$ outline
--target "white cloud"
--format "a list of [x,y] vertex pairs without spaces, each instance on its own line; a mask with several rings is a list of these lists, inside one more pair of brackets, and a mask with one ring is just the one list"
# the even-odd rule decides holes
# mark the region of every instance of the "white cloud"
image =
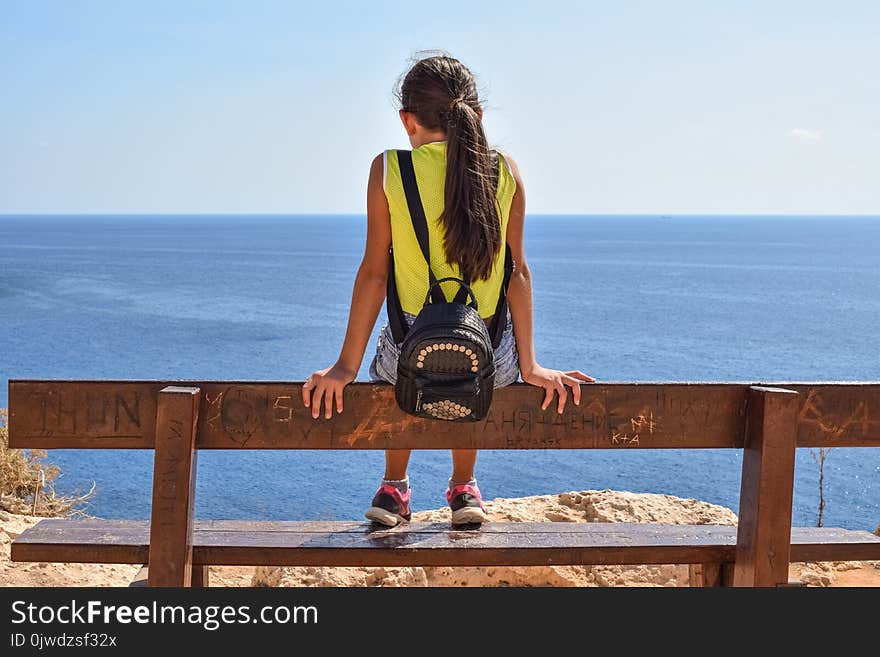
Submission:
[[789,132],[789,136],[802,142],[809,143],[814,143],[820,141],[823,134],[823,130],[818,130],[802,128],[794,128]]

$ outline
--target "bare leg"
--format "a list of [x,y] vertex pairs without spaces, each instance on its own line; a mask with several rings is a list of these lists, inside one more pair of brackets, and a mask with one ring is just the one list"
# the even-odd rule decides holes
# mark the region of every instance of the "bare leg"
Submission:
[[411,450],[385,450],[386,468],[385,467],[384,479],[391,480],[401,480],[406,478],[408,463],[410,458]]
[[474,469],[477,456],[478,450],[474,449],[455,449],[450,451],[452,452],[453,467],[452,482],[466,482],[474,478]]

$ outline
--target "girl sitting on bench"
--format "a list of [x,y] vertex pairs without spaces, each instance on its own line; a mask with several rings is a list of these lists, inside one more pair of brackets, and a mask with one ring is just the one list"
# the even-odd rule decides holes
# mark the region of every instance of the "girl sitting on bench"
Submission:
[[[485,323],[505,321],[500,343],[495,350],[495,389],[517,381],[520,373],[524,382],[544,388],[543,411],[557,398],[557,412],[563,413],[570,386],[574,404],[580,403],[580,383],[596,380],[580,371],[562,371],[539,366],[534,349],[531,277],[522,246],[526,193],[516,163],[508,154],[498,154],[497,173],[482,125],[483,112],[473,75],[460,61],[444,54],[418,60],[403,78],[397,94],[401,105],[399,115],[412,147],[411,156],[429,232],[431,267],[438,280],[447,276],[459,277],[467,272]],[[389,251],[393,243],[395,282],[405,320],[411,324],[426,298],[428,283],[424,258],[414,237],[395,149],[376,155],[370,169],[367,199],[367,236],[364,256],[356,277],[345,339],[336,363],[309,376],[302,388],[303,404],[311,409],[313,418],[343,411],[343,388],[356,377],[385,296],[389,273]],[[365,517],[390,527],[410,518],[411,493],[407,472],[410,450],[387,450],[385,475]],[[454,524],[481,523],[488,519],[474,474],[477,449],[452,449],[453,470],[445,493]],[[399,348],[387,323],[382,329],[370,367],[371,380],[395,383]],[[501,292],[506,242],[516,265],[510,277],[504,318],[492,316]],[[456,283],[440,283],[447,298],[455,294]]]

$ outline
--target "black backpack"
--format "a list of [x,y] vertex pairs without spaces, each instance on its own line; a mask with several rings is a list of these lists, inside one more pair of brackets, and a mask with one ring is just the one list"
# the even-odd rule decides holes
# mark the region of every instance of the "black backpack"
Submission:
[[[410,328],[407,324],[397,294],[392,253],[386,300],[389,323],[395,342],[400,345],[395,392],[396,401],[403,411],[418,417],[455,421],[479,421],[487,415],[493,396],[495,371],[494,350],[500,343],[506,322],[507,310],[506,293],[513,265],[510,249],[506,246],[503,280],[491,327],[487,327],[478,311],[476,298],[470,286],[468,277],[437,279],[431,269],[427,223],[419,194],[410,151],[398,150],[399,167],[412,224],[422,253],[428,265],[429,288],[422,308]],[[454,300],[448,302],[439,284],[450,280],[459,282],[460,288]]]

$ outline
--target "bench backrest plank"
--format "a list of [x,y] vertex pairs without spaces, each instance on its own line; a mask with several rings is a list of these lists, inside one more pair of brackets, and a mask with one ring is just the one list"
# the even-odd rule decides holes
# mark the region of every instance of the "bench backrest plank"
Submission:
[[[197,439],[198,449],[325,449],[442,448],[525,449],[741,448],[745,445],[748,383],[599,383],[584,385],[580,407],[569,403],[564,414],[539,410],[543,391],[521,383],[497,390],[491,412],[484,421],[473,423],[443,423],[411,417],[396,408],[391,385],[353,383],[345,391],[345,412],[328,420],[313,420],[300,401],[301,383],[277,382],[215,382],[9,380],[10,446],[17,448],[154,448],[159,390],[168,385],[188,385],[201,389]],[[880,383],[767,383],[763,385],[798,391],[797,447],[880,447]]]

